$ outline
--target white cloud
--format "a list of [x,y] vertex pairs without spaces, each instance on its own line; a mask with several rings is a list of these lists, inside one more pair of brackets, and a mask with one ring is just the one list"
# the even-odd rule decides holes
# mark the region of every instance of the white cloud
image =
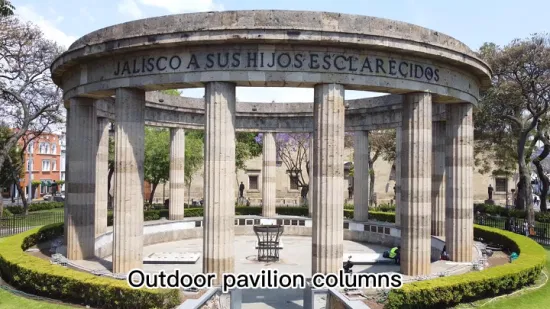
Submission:
[[223,5],[216,3],[212,0],[140,0],[141,3],[145,5],[158,7],[166,10],[173,14],[180,13],[189,12],[210,11],[223,10]]
[[77,38],[69,35],[68,35],[59,29],[56,24],[57,24],[63,20],[63,16],[51,16],[55,19],[53,21],[47,19],[43,16],[37,13],[32,6],[19,6],[16,12],[20,19],[24,21],[31,22],[40,28],[44,34],[46,38],[54,41],[63,46],[67,49]]
[[128,15],[135,19],[137,19],[143,17],[143,13],[138,5],[135,0],[122,0],[118,5],[118,11],[122,14]]

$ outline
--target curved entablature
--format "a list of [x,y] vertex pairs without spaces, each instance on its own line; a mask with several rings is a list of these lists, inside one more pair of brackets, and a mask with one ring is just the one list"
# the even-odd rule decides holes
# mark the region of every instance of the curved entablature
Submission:
[[[236,120],[235,127],[237,131],[246,132],[263,132],[296,133],[313,131],[313,103],[265,103],[239,102],[236,106]],[[188,129],[204,129],[204,100],[195,98],[173,96],[151,91],[146,96],[145,121],[147,125],[163,127],[178,127]],[[401,126],[401,113],[403,97],[399,95],[389,95],[377,97],[347,100],[345,104],[346,108],[345,131],[379,130],[395,128]],[[98,116],[114,120],[114,99],[109,98],[97,101]],[[432,112],[432,121],[445,121],[445,105],[435,105]]]
[[294,87],[312,87],[320,83],[335,83],[344,85],[346,89],[402,94],[412,92],[431,92],[435,103],[449,103],[468,102],[476,104],[481,90],[490,85],[490,68],[462,43],[448,36],[432,30],[401,22],[371,17],[320,12],[273,11],[231,11],[174,15],[138,20],[98,30],[79,39],[51,65],[54,80],[64,91],[65,100],[77,96],[100,98],[112,96],[116,88],[127,87],[139,88],[149,91],[164,89],[202,87],[209,81],[234,82],[237,86]]

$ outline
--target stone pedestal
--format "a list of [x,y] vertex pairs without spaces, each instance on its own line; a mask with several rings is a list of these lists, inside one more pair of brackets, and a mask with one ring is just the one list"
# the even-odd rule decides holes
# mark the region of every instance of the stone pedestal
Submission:
[[204,204],[203,273],[217,273],[216,284],[221,284],[222,273],[234,273],[234,230],[236,182],[235,175],[235,128],[236,88],[234,84],[223,82],[212,82],[206,84],[205,107],[205,156],[204,179]]
[[115,111],[115,146],[114,209],[113,244],[113,273],[126,273],[135,268],[142,268],[143,256],[143,209],[144,199],[143,194],[144,172],[143,168],[144,156],[144,123],[145,91],[137,89],[119,88],[116,90]]
[[430,274],[431,239],[430,235],[431,229],[431,171],[432,149],[432,108],[431,95],[427,93],[412,93],[406,95],[403,105],[402,118],[402,138],[401,173],[402,179],[401,188],[401,271],[404,275],[413,276]]
[[369,133],[368,131],[356,131],[354,134],[354,174],[353,181],[354,193],[353,197],[354,203],[354,221],[368,221],[368,214],[370,185],[369,180],[370,180],[369,165],[369,141],[368,137]]
[[445,236],[445,168],[446,126],[446,122],[433,122],[432,125],[432,176],[432,206],[431,229],[431,234],[435,236]]
[[450,104],[447,108],[447,134],[446,157],[446,224],[445,235],[447,247],[447,251],[451,260],[457,262],[472,262],[473,234],[473,190],[472,186],[473,162],[473,135],[472,104],[466,103]]
[[95,236],[95,200],[97,133],[96,109],[94,100],[86,98],[72,98],[69,104],[67,134],[67,159],[68,163],[66,188],[67,194],[67,199],[65,203],[65,237],[67,253],[67,258],[71,260],[81,260],[94,256]]
[[344,167],[344,116],[345,112],[344,101],[344,86],[337,84],[321,84],[314,87],[314,133],[313,156],[313,195],[312,232],[312,273],[335,273],[342,269],[343,245],[343,213],[344,191],[343,185]]
[[169,179],[170,183],[169,200],[169,220],[182,220],[184,217],[185,189],[185,176],[184,172],[185,160],[185,130],[182,128],[172,128],[170,131],[171,144],[170,142],[170,172]]
[[263,133],[263,148],[262,152],[263,157],[262,180],[262,216],[267,217],[274,217],[276,213],[276,151],[275,134],[273,133]]
[[395,212],[395,222],[396,226],[401,227],[401,203],[402,205],[401,196],[401,185],[402,181],[401,179],[402,175],[401,171],[402,167],[401,165],[402,151],[401,152],[402,146],[402,132],[401,127],[396,127],[396,151],[395,166],[396,170],[395,179],[395,203],[396,207]]
[[105,233],[107,229],[108,203],[108,176],[109,168],[108,164],[109,148],[109,132],[111,125],[109,119],[105,118],[97,118],[97,124],[98,145],[96,157],[96,180],[95,203],[95,235],[97,236]]

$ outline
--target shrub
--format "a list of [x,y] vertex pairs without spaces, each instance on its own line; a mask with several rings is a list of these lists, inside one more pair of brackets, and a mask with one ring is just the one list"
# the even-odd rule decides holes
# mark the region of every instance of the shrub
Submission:
[[465,274],[405,284],[401,289],[392,290],[388,297],[388,301],[385,307],[390,309],[399,308],[441,308],[455,305],[461,302],[470,301],[482,298],[490,297],[516,290],[526,285],[531,284],[539,277],[546,261],[546,251],[538,244],[529,238],[503,230],[476,225],[474,232],[476,238],[480,237],[489,242],[500,244],[520,253],[519,258],[512,263],[494,267],[478,272],[470,272]]
[[383,222],[389,222],[394,223],[395,221],[395,213],[393,212],[385,212],[369,211],[369,219]]
[[[31,203],[28,208],[29,212],[39,211],[44,210],[49,210],[59,208],[63,208],[64,206],[64,202],[39,202],[37,203]],[[13,214],[21,214],[24,212],[24,208],[21,206],[8,206],[4,208],[7,209]]]
[[381,212],[395,212],[396,206],[395,204],[385,203],[384,204],[380,204],[379,206],[372,208],[374,211]]
[[9,217],[13,215],[12,212],[11,212],[6,208],[4,208],[2,212],[2,216],[0,217]]
[[2,239],[0,243],[0,274],[4,280],[17,288],[29,293],[99,308],[126,308],[130,309],[161,308],[172,308],[181,303],[178,289],[133,289],[123,280],[101,277],[52,264],[48,261],[26,254],[23,250],[39,242],[57,237],[63,233],[63,224],[54,224]]

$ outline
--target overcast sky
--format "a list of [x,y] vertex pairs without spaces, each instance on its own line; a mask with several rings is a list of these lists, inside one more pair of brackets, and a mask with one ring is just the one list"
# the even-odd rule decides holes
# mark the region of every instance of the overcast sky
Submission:
[[[47,37],[66,47],[78,38],[100,28],[132,20],[156,16],[200,11],[270,9],[326,11],[364,15],[386,18],[407,22],[442,32],[467,44],[471,49],[476,50],[485,42],[493,42],[499,45],[504,45],[516,38],[524,38],[533,33],[550,32],[550,0],[525,0],[521,1],[505,0],[457,0],[453,1],[437,0],[245,0],[11,0],[16,8],[16,14],[22,19],[37,24]],[[240,101],[284,102],[313,101],[313,89],[277,88],[239,88],[236,95]],[[346,99],[370,96],[374,94],[358,91],[346,91]],[[204,89],[185,90],[184,95],[203,97]]]

